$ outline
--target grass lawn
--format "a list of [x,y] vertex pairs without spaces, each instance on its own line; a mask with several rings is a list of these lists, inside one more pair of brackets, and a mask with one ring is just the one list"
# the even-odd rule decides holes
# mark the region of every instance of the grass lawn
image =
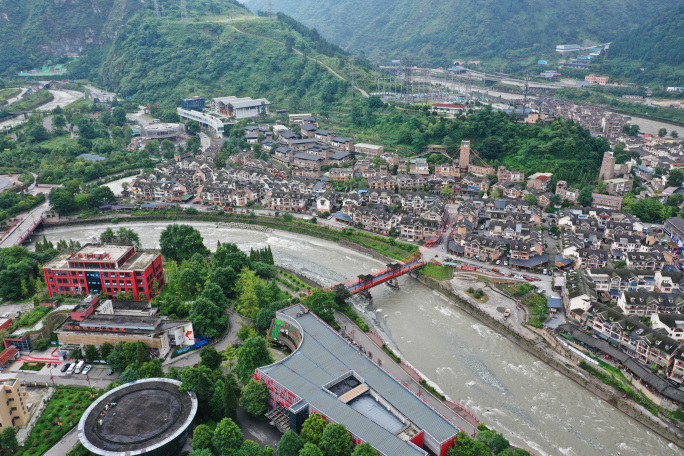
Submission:
[[71,139],[70,134],[66,134],[68,135],[55,137],[47,140],[40,143],[39,142],[40,146],[52,149],[60,147],[65,147],[71,145],[77,145],[78,143],[76,139]]
[[[481,303],[484,303],[488,301],[489,297],[484,291],[480,289],[481,290],[475,290],[471,293],[470,291],[466,290],[466,293],[472,298]],[[482,293],[480,297],[476,297],[475,294],[478,291],[482,291]]]
[[447,280],[453,278],[453,269],[448,267],[430,264],[428,264],[419,269],[419,274],[434,278],[440,280]]
[[17,88],[7,88],[3,89],[0,89],[0,101],[2,100],[6,100],[13,97],[17,95],[21,92],[21,89]]
[[24,362],[20,368],[20,370],[24,370],[37,371],[41,370],[45,365],[45,363],[37,362]]
[[[58,386],[50,401],[35,426],[22,449],[15,454],[23,456],[36,456],[41,455],[67,433],[72,427],[77,425],[82,415],[88,407],[95,399],[90,397],[90,388],[66,387]],[[102,392],[95,392],[98,397]],[[61,421],[62,425],[57,424]]]

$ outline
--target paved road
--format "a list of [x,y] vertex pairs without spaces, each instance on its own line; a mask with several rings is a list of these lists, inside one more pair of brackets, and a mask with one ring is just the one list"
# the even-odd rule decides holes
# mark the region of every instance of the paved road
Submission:
[[18,244],[21,238],[28,230],[32,228],[36,221],[42,217],[49,208],[49,204],[46,200],[46,202],[35,208],[31,211],[23,215],[23,219],[20,223],[13,227],[11,231],[4,237],[0,241],[0,248],[10,247]]
[[66,434],[60,441],[55,444],[48,450],[44,454],[44,456],[63,456],[76,446],[79,442],[78,433],[78,427],[76,426]]
[[70,90],[49,90],[52,94],[54,98],[52,101],[36,109],[39,111],[44,111],[42,112],[50,111],[58,107],[64,107],[68,105],[79,99],[84,97],[84,94],[82,92]]
[[5,106],[8,106],[20,100],[24,94],[28,91],[28,88],[21,88],[21,91],[17,96],[7,99],[7,105]]
[[116,98],[116,94],[107,92],[92,86],[86,86],[90,99],[93,100],[97,99],[98,101],[102,103],[106,102],[110,102]]
[[[237,312],[232,309],[228,309],[227,312],[229,316],[230,328],[227,335],[221,338],[220,341],[213,346],[218,352],[222,351],[230,344],[235,344],[239,342],[237,335],[238,330],[241,328],[241,323],[246,321]],[[180,368],[197,364],[201,360],[199,351],[192,351],[189,354],[172,359],[170,358],[165,361],[162,368],[166,371],[171,367]]]

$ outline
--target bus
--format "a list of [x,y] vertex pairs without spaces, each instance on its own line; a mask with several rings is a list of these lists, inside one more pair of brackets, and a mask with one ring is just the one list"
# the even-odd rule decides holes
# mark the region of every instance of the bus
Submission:
[[82,372],[85,366],[85,362],[84,360],[80,360],[76,365],[74,372],[74,373],[79,374]]

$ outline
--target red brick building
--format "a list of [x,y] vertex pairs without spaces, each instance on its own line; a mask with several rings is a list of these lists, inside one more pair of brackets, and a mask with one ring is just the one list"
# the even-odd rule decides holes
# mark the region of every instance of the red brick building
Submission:
[[87,244],[76,253],[63,253],[44,265],[44,274],[50,297],[62,294],[82,295],[103,293],[113,297],[119,293],[132,294],[135,300],[150,300],[154,295],[154,284],[160,290],[164,283],[163,267],[160,252],[150,250],[136,250],[134,246],[96,245]]

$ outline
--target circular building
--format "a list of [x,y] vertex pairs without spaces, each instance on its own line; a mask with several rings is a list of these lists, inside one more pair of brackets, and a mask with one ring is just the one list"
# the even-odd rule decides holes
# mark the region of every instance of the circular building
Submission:
[[148,125],[142,127],[141,135],[146,138],[155,139],[173,139],[183,134],[184,128],[182,125],[174,123],[157,123]]
[[101,456],[131,456],[138,455],[161,456],[173,456],[179,454],[187,438],[187,432],[197,411],[198,402],[194,392],[179,392],[180,381],[161,378],[151,378],[125,384],[112,390],[95,401],[85,412],[78,425],[78,433],[80,441],[89,451]]

